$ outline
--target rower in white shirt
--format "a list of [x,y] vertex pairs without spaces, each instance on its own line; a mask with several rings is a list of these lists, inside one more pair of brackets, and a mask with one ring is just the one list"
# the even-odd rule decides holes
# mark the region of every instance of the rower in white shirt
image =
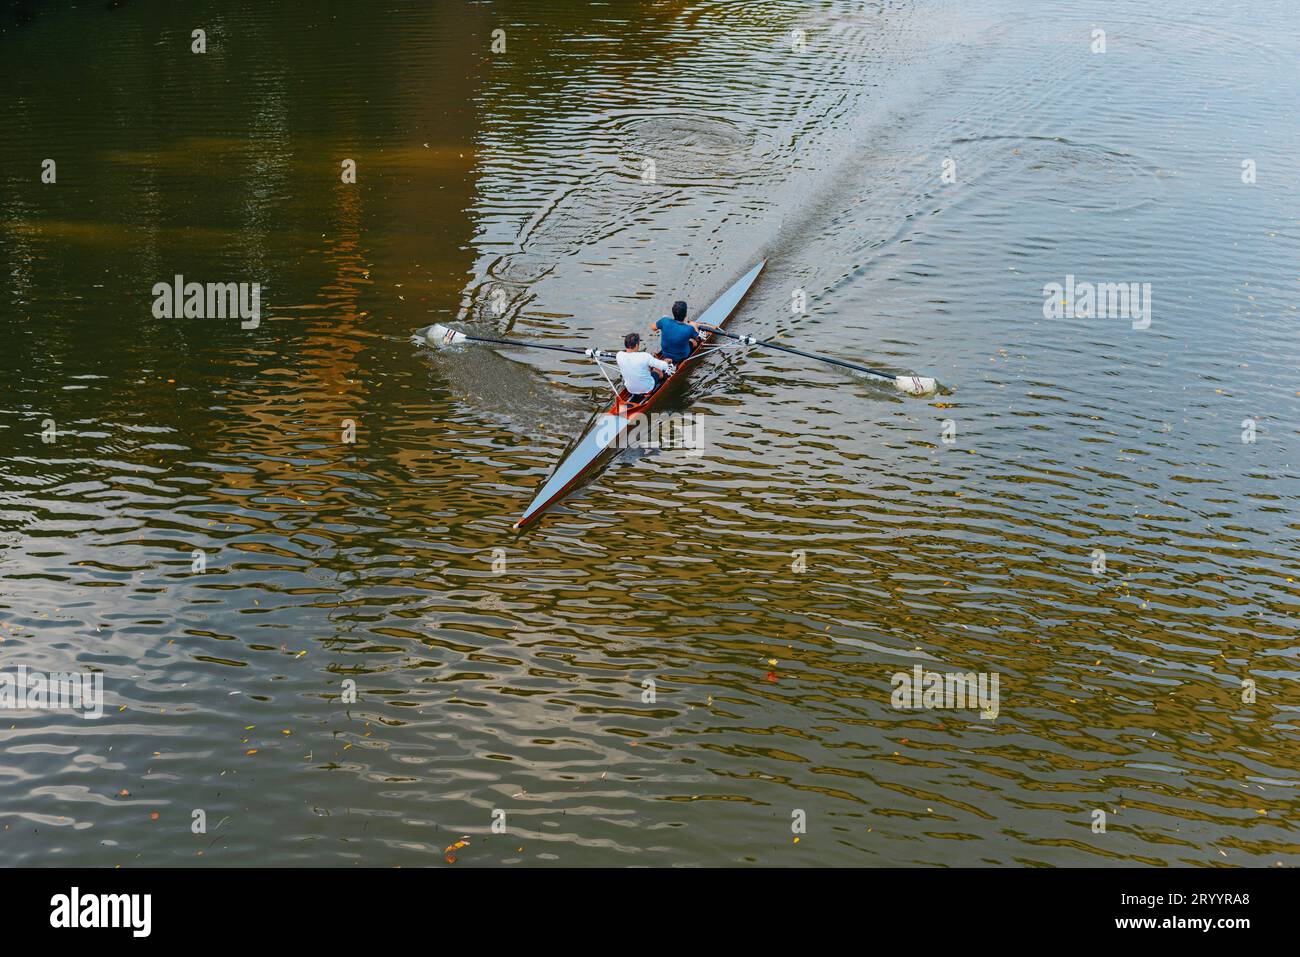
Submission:
[[617,353],[617,363],[623,378],[623,383],[630,395],[630,401],[634,403],[641,402],[658,388],[666,378],[675,372],[675,366],[670,362],[651,355],[643,351],[639,334],[631,333],[625,336],[625,349]]

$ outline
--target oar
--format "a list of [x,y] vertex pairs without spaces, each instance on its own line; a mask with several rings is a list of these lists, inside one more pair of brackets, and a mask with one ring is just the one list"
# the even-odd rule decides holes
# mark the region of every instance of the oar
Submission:
[[890,382],[900,391],[913,395],[925,395],[937,391],[937,383],[934,378],[906,375],[894,375],[828,356],[820,355],[748,336],[734,334],[714,327],[704,326],[713,330],[716,334],[751,345],[763,347],[824,362],[868,374],[876,378]]
[[439,324],[433,324],[424,332],[423,336],[412,336],[413,341],[423,341],[432,346],[461,344],[468,341],[473,342],[541,349],[584,355],[592,358],[615,359],[615,353],[595,349],[564,346],[524,341],[472,336]]

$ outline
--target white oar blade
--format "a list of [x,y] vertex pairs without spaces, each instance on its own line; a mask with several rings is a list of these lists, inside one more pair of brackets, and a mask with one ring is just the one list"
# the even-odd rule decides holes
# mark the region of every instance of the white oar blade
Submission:
[[908,375],[900,375],[895,377],[894,384],[898,390],[911,395],[920,396],[928,395],[937,391],[937,381],[933,378]]
[[432,324],[425,333],[425,339],[427,343],[434,346],[462,344],[467,341],[464,334],[440,324]]

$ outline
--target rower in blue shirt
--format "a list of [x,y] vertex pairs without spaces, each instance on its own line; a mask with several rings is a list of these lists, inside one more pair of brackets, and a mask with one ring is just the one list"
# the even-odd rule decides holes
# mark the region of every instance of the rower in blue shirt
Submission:
[[699,323],[686,321],[687,305],[684,301],[676,301],[672,307],[672,317],[664,316],[657,321],[654,328],[660,332],[661,340],[661,355],[667,360],[678,363],[687,358],[700,342]]

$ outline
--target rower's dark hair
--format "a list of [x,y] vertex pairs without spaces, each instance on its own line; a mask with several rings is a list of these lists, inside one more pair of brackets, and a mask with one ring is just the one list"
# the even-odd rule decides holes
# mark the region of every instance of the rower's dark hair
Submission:
[[680,322],[685,321],[687,313],[687,303],[684,301],[675,301],[672,307],[672,312],[675,319]]
[[630,333],[625,336],[624,345],[626,349],[633,349],[640,344],[641,339],[638,333]]

